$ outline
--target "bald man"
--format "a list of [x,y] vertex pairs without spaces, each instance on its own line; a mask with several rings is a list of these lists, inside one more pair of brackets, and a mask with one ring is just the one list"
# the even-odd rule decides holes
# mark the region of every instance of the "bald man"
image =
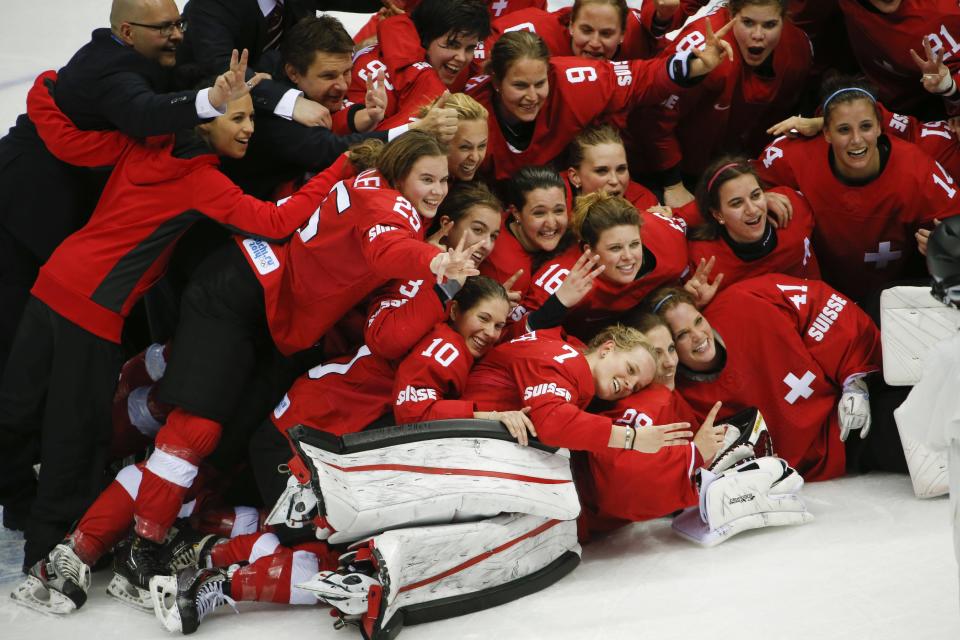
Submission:
[[[177,47],[183,39],[183,25],[175,0],[114,0],[111,10],[111,27],[94,30],[92,37],[59,72],[54,96],[58,105],[80,129],[101,130],[118,129],[136,138],[173,133],[219,115],[220,105],[211,104],[209,90],[169,92]],[[0,267],[0,370],[4,367],[18,322],[39,268],[64,238],[84,225],[93,209],[110,170],[94,171],[72,167],[54,158],[45,148],[28,116],[22,114],[8,135],[0,140]],[[0,474],[0,499],[5,527],[26,530],[26,567],[47,554],[97,495],[105,459],[104,447],[86,463],[85,477],[62,479],[63,486],[76,487],[77,491],[52,492],[55,498],[36,498],[36,482],[32,474]],[[46,446],[59,440],[58,434],[44,432],[41,437]],[[82,373],[84,362],[76,362],[77,371]]]

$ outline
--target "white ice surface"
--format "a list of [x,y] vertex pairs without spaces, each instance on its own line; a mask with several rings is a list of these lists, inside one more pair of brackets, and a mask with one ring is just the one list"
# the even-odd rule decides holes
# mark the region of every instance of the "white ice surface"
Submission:
[[[571,575],[549,589],[507,605],[468,616],[406,629],[401,636],[407,640],[535,639],[576,640],[635,638],[666,640],[696,637],[745,640],[907,640],[960,640],[957,571],[951,544],[949,500],[917,501],[906,476],[870,475],[807,485],[803,492],[817,520],[804,527],[748,532],[710,550],[700,549],[673,535],[666,519],[634,525],[584,547],[584,561]],[[91,30],[106,23],[109,0],[6,0],[0,42],[0,135],[24,109],[25,92],[39,71],[62,66],[88,39]],[[87,606],[67,619],[52,619],[18,607],[8,597],[14,582],[0,582],[0,640],[170,638],[152,616],[138,613],[110,600],[104,593],[110,575],[98,573]],[[239,640],[270,637],[325,639],[361,637],[355,630],[334,631],[326,608],[240,603],[241,616],[219,611],[204,622],[196,637]]]
[[[585,546],[583,563],[569,576],[545,590],[509,604],[467,616],[409,628],[400,636],[407,640],[488,639],[608,640],[633,638],[689,640],[693,636],[747,640],[955,640],[960,637],[957,573],[951,543],[949,500],[943,498],[923,502],[914,497],[907,476],[874,474],[806,485],[804,495],[817,520],[805,526],[746,532],[712,549],[702,549],[672,534],[667,518],[633,525]],[[65,619],[52,619],[18,607],[7,596],[14,583],[0,583],[0,639],[87,638],[127,640],[170,637],[152,616],[128,609],[106,597],[107,573],[95,574],[92,592],[84,608]],[[359,639],[356,629],[334,631],[326,608],[239,603],[240,616],[225,608],[204,621],[196,638],[258,639],[281,632],[285,638]]]

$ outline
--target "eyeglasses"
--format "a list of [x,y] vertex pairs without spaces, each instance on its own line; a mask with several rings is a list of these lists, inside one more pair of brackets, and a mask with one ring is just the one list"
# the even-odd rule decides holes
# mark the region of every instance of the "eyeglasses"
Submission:
[[184,18],[174,22],[167,22],[155,25],[132,22],[127,23],[132,25],[147,28],[158,31],[161,36],[166,37],[173,35],[175,29],[179,30],[181,33],[185,33],[187,29],[187,22]]

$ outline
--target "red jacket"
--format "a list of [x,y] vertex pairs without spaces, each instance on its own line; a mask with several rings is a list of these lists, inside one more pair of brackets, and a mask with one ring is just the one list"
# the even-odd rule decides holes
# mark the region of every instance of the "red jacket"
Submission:
[[40,76],[28,96],[28,112],[49,150],[64,162],[84,166],[116,165],[88,224],[65,240],[41,269],[32,293],[60,314],[100,338],[119,343],[124,321],[134,304],[164,273],[176,241],[197,220],[206,216],[244,233],[278,239],[288,237],[320,204],[328,188],[315,179],[280,206],[248,196],[217,169],[218,158],[204,146],[187,157],[175,156],[175,136],[157,136],[142,143],[116,131],[80,131],[56,106],[43,81],[57,78],[52,71]]

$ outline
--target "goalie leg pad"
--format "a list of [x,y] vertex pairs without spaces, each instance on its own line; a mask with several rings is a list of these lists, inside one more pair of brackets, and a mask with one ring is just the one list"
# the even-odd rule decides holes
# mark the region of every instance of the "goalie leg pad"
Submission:
[[[568,452],[564,448],[554,452],[532,447],[518,447],[515,442],[483,437],[450,437],[384,446],[352,453],[338,453],[302,442],[297,446],[308,459],[315,487],[319,487],[318,508],[330,533],[329,543],[351,542],[395,528],[469,521],[492,517],[504,512],[529,514],[549,519],[572,520],[579,515],[580,507],[573,481]],[[290,512],[284,505],[273,509],[277,519]]]
[[[355,574],[334,578],[325,572],[298,587],[316,592],[319,597],[348,615],[361,609],[358,605],[366,598],[367,608],[360,621],[364,636],[372,640],[394,637],[403,625],[441,619],[497,605],[548,586],[570,571],[579,562],[580,548],[577,542],[575,521],[562,521],[521,514],[505,514],[482,522],[401,529],[387,532],[361,544],[369,550],[376,575],[359,577]],[[355,563],[359,553],[344,556],[348,562]]]

